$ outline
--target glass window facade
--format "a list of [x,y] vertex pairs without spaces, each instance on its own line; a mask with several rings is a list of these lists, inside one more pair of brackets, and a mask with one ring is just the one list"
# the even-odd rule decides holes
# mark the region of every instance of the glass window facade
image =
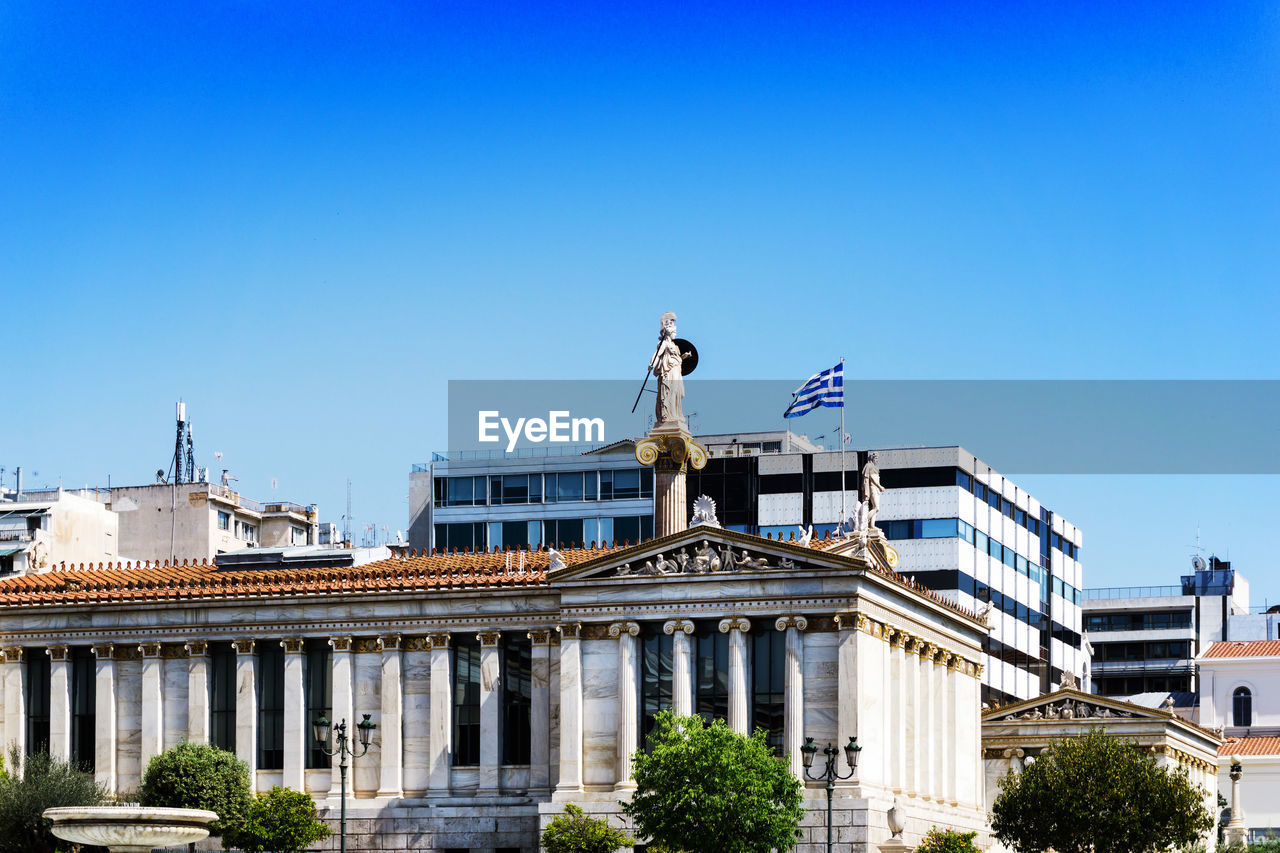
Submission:
[[502,763],[506,765],[528,765],[530,760],[530,728],[532,649],[531,641],[523,635],[504,635],[501,655],[502,669]]
[[235,684],[236,654],[231,642],[219,643],[210,643],[208,647],[210,676],[210,737],[212,746],[231,752],[236,750],[235,733]]
[[673,638],[663,632],[661,623],[642,623],[640,673],[641,681],[639,711],[641,716],[640,727],[640,741],[643,748],[648,748],[647,739],[654,726],[654,717],[661,711],[672,708],[672,662]]
[[28,754],[48,751],[50,738],[50,687],[51,659],[43,648],[26,650],[26,680],[24,685],[26,709],[26,749]]
[[[311,726],[323,716],[334,725],[342,721],[333,719],[332,698],[332,649],[327,640],[319,639],[308,639],[304,648],[304,690],[306,702],[306,726],[305,735],[308,745],[306,763],[307,768],[326,768],[331,766],[331,760],[321,747],[315,745],[311,733]],[[349,727],[353,721],[348,721]]]
[[709,723],[715,719],[728,720],[728,634],[719,632],[716,621],[696,622],[695,650],[694,710]]
[[751,720],[748,729],[753,733],[758,729],[765,729],[768,744],[772,747],[777,755],[782,756],[795,749],[797,745],[784,743],[785,663],[785,633],[774,629],[771,623],[754,631],[751,640]]
[[267,770],[284,769],[284,651],[278,642],[265,642],[258,644],[257,680],[258,716],[258,768]]
[[71,762],[84,769],[93,770],[95,765],[96,658],[89,647],[76,647],[71,650]]
[[454,690],[453,713],[454,726],[453,749],[453,765],[458,766],[478,766],[480,759],[480,644],[473,636],[453,635],[454,668]]

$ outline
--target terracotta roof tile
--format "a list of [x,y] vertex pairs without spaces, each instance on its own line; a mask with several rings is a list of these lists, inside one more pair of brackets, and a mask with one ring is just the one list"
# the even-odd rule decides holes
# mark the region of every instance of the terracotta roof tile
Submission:
[[1201,659],[1214,658],[1257,657],[1280,656],[1280,640],[1261,640],[1257,641],[1216,641],[1201,655]]
[[1280,737],[1273,736],[1269,737],[1250,737],[1230,738],[1221,744],[1218,750],[1218,756],[1230,756],[1234,755],[1247,756],[1270,755],[1280,755]]

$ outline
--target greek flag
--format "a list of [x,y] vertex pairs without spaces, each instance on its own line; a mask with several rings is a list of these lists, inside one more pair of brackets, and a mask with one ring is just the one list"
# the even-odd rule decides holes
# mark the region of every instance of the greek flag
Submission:
[[819,406],[832,407],[843,407],[843,361],[832,368],[810,377],[794,394],[795,399],[785,412],[784,417],[796,417],[806,414]]

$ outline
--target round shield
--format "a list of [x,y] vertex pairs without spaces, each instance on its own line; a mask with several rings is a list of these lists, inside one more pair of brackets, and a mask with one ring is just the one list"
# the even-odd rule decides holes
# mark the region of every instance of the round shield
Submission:
[[682,375],[689,375],[695,370],[698,364],[698,353],[696,347],[690,342],[684,339],[676,338],[672,341],[675,343],[683,357],[682,362]]

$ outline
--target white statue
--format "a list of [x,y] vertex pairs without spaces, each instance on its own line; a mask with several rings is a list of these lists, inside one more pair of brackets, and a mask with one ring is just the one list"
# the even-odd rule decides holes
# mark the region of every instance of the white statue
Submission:
[[860,529],[873,530],[878,531],[876,520],[880,504],[880,498],[885,489],[880,480],[880,476],[875,453],[870,453],[862,471],[861,492],[861,502],[865,502],[866,522]]
[[716,516],[716,508],[714,500],[704,494],[694,500],[694,510],[690,526],[704,525],[717,528],[722,527]]
[[658,553],[656,559],[656,569],[658,574],[670,574],[679,572],[679,567],[675,561],[665,559],[663,553]]
[[695,571],[700,573],[707,572],[718,572],[721,567],[721,559],[716,553],[715,549],[709,544],[708,540],[703,540],[701,546],[695,549],[695,559],[694,557]]
[[650,364],[650,369],[657,380],[657,397],[655,407],[656,426],[670,425],[685,428],[685,422],[682,410],[682,402],[684,394],[683,373],[683,356],[675,342],[676,334],[676,316],[672,311],[662,314],[658,346]]
[[866,534],[868,527],[868,523],[869,513],[867,501],[861,500],[855,503],[852,516],[849,521],[850,529],[853,534]]
[[549,571],[564,568],[566,565],[560,552],[554,548],[548,548],[548,553],[550,561],[548,568]]
[[799,527],[800,535],[797,540],[797,544],[802,547],[808,547],[812,541],[813,535],[813,526],[808,524],[808,527],[802,526]]

